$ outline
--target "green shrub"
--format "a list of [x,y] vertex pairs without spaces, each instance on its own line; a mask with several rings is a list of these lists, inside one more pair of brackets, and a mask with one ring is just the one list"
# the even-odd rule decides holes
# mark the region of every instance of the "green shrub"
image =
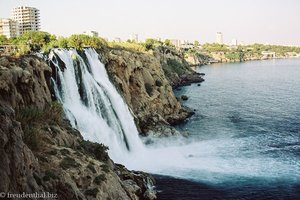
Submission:
[[54,102],[41,109],[37,107],[33,106],[31,106],[27,107],[16,110],[16,120],[20,122],[24,133],[23,138],[24,141],[31,150],[38,150],[41,146],[42,148],[42,126],[54,124],[54,125],[61,124],[63,120],[63,110],[60,104]]
[[147,94],[150,96],[152,96],[153,90],[153,88],[151,84],[147,83],[145,83],[145,86],[144,84]]
[[159,80],[157,80],[156,79],[155,84],[157,87],[161,87],[162,86],[162,82]]
[[6,44],[8,41],[7,37],[3,35],[0,35],[0,45]]
[[42,137],[41,133],[40,129],[39,129],[32,127],[26,126],[23,130],[24,135],[23,138],[24,143],[32,150],[35,151],[40,149],[42,145],[42,140],[41,135]]
[[82,50],[84,48],[89,47],[98,49],[108,45],[106,41],[104,39],[96,37],[92,37],[87,35],[81,34],[77,35],[73,35],[68,38],[68,47],[72,47],[76,49]]
[[156,48],[154,47],[162,46],[163,44],[162,42],[155,39],[149,38],[151,39],[147,39],[144,44],[143,44],[146,50],[153,50]]
[[63,111],[62,107],[59,103],[55,102],[52,102],[44,107],[45,108],[41,109],[35,106],[31,106],[19,109],[16,113],[16,119],[21,122],[22,126],[38,124],[60,124],[63,120]]
[[105,174],[102,174],[98,175],[96,178],[95,176],[94,182],[95,184],[100,185],[101,185],[102,182],[106,181],[106,177]]
[[87,168],[91,170],[92,173],[96,173],[97,172],[94,167],[92,163],[89,163],[87,166]]
[[61,148],[60,153],[65,156],[70,154],[70,151],[67,149],[62,149]]
[[75,168],[79,166],[79,164],[75,161],[76,160],[70,157],[66,157],[60,162],[59,166],[63,169]]
[[168,59],[167,62],[168,68],[172,71],[178,74],[179,75],[180,75],[184,74],[187,70],[180,62],[175,59]]
[[87,196],[91,196],[95,198],[96,198],[99,191],[99,189],[97,188],[92,188],[94,189],[89,189],[84,192],[85,195]]
[[102,164],[101,167],[102,171],[106,172],[107,174],[109,171],[109,166],[106,164]]
[[120,49],[124,49],[137,52],[146,52],[146,49],[144,45],[140,43],[130,42],[120,42],[122,43],[115,42],[112,42],[108,43],[108,44],[110,48]]
[[58,179],[58,178],[52,171],[48,170],[47,171],[46,169],[45,174],[43,178],[44,181],[49,181],[51,179]]
[[91,141],[82,141],[80,145],[77,147],[77,151],[78,150],[91,156],[96,159],[100,161],[108,161],[109,158],[107,153],[108,147],[102,144],[90,142]]

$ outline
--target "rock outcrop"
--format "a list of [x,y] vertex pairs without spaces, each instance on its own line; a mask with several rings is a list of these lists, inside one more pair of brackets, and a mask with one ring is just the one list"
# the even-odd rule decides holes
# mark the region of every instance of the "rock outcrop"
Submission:
[[[154,56],[154,54],[134,52],[128,50],[112,49],[107,52],[99,52],[104,56],[103,60],[106,64],[107,69],[111,78],[131,109],[136,121],[137,127],[139,128],[139,132],[147,136],[150,130],[154,131],[158,130],[158,127],[165,127],[169,129],[175,129],[170,126],[181,122],[188,118],[192,113],[183,108],[175,96],[171,85],[163,70],[160,56]],[[174,130],[173,132],[179,133]]]
[[110,160],[103,145],[84,141],[79,132],[73,129],[63,117],[63,111],[59,104],[51,101],[51,94],[49,89],[51,73],[51,68],[42,60],[34,56],[25,56],[19,59],[0,57],[0,151],[1,155],[0,160],[0,191],[14,193],[36,193],[49,192],[59,199],[67,200],[74,199],[156,199],[155,193],[152,189],[154,181],[152,177],[145,173],[128,171],[125,167],[121,167]]
[[44,107],[46,104],[51,102],[51,98],[49,89],[50,83],[51,73],[52,75],[51,68],[47,64],[34,56],[26,56],[21,59],[17,59],[6,57],[0,57],[0,92],[2,100],[10,103],[13,108],[18,108],[23,107],[28,105],[32,105],[36,106],[40,108]]
[[[63,111],[60,105],[53,101],[54,97],[50,92],[52,71],[50,67],[41,59],[35,56],[24,56],[20,58],[0,57],[0,151],[1,155],[0,160],[0,191],[15,193],[49,192],[61,199],[155,199],[154,180],[150,175],[140,172],[129,171],[124,166],[116,164],[109,158],[104,145],[84,141],[80,133],[72,128],[67,120],[63,118]],[[158,49],[151,53],[140,53],[122,49],[101,50],[102,59],[105,63],[111,79],[122,95],[129,106],[134,116],[140,133],[151,136],[167,136],[182,135],[172,125],[182,122],[194,113],[190,110],[181,106],[180,100],[175,97],[173,89],[180,86],[203,81],[200,75],[191,70],[188,64],[180,53],[167,49]]]
[[191,66],[185,58],[183,53],[175,49],[162,49],[160,48],[155,51],[154,52],[154,56],[159,59],[163,70],[166,77],[169,82],[172,86],[173,88],[177,88],[177,87],[189,85],[193,83],[197,83],[205,81],[204,80],[199,73],[197,73],[193,70],[192,70]]

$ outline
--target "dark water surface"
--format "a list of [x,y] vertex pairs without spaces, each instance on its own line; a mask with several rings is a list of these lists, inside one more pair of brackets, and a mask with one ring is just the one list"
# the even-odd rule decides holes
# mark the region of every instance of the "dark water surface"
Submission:
[[[259,61],[231,64],[215,64],[199,68],[198,71],[206,74],[205,81],[200,86],[194,85],[182,88],[176,95],[186,95],[190,98],[184,104],[189,107],[196,109],[196,113],[189,121],[177,128],[189,132],[191,135],[188,147],[191,153],[187,158],[198,166],[191,168],[187,167],[179,172],[178,179],[165,176],[157,176],[157,186],[160,191],[158,199],[300,199],[300,60],[295,58],[290,60],[277,60]],[[169,172],[173,177],[174,172]]]

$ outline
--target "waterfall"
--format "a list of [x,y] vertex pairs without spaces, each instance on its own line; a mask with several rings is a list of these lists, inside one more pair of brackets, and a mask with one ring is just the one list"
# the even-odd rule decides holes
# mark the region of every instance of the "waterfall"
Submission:
[[73,127],[80,131],[84,139],[104,144],[109,147],[108,153],[114,161],[123,163],[124,160],[137,152],[144,151],[144,147],[140,139],[132,116],[126,104],[114,86],[110,81],[107,73],[104,64],[100,62],[98,53],[93,49],[85,49],[83,53],[79,54],[76,50],[72,49],[68,50],[64,49],[53,49],[49,55],[50,64],[55,67],[55,76],[52,81],[57,99],[62,103],[67,119],[69,119]]
[[[73,127],[80,131],[84,139],[104,144],[109,147],[109,155],[116,162],[124,164],[128,169],[140,170],[152,173],[172,176],[215,184],[227,183],[233,180],[239,181],[242,176],[244,181],[250,178],[260,178],[264,180],[275,180],[279,179],[292,181],[299,180],[299,162],[293,157],[287,160],[277,156],[269,156],[268,152],[275,149],[266,145],[266,152],[260,152],[261,146],[254,146],[261,143],[262,135],[257,140],[253,137],[231,137],[229,133],[221,137],[202,140],[193,136],[189,139],[179,138],[180,142],[174,138],[160,139],[145,147],[140,139],[131,114],[125,102],[109,79],[106,69],[99,59],[99,55],[92,49],[87,49],[79,53],[73,49],[54,49],[49,56],[50,64],[53,69],[53,77],[52,81],[57,99],[62,103],[66,116],[70,121]],[[215,111],[209,110],[208,116]],[[194,132],[201,131],[201,127]],[[290,144],[287,148],[293,148]],[[210,102],[212,98],[206,100]]]

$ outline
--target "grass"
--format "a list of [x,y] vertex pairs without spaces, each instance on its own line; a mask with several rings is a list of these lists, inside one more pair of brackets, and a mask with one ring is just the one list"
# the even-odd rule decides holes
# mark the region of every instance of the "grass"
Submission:
[[47,170],[46,169],[45,174],[43,178],[44,181],[49,181],[51,179],[58,179],[58,177],[51,171]]
[[33,106],[26,107],[21,109],[17,111],[16,117],[18,121],[19,121],[23,124],[31,124],[35,123],[46,124],[50,124],[54,125],[59,124],[63,121],[63,110],[60,104],[56,102],[52,102],[44,107],[43,109]]
[[23,138],[23,139],[25,143],[30,149],[35,151],[40,149],[43,146],[42,141],[42,127],[46,125],[58,125],[62,123],[63,119],[63,110],[60,104],[59,104],[55,102],[51,102],[53,103],[47,105],[42,109],[35,106],[31,106],[23,108],[16,110],[16,117],[17,121],[21,122],[21,125],[24,133]]
[[155,83],[155,84],[157,87],[161,87],[163,85],[161,81],[160,80],[156,80]]
[[168,59],[167,62],[168,67],[172,70],[170,71],[173,71],[179,75],[181,75],[185,73],[186,69],[181,63],[174,59]]
[[89,163],[87,166],[88,169],[93,173],[97,173],[97,172],[94,167],[92,163]]
[[123,49],[132,51],[136,52],[145,53],[146,51],[146,50],[145,46],[139,43],[133,42],[120,42],[122,43],[116,42],[109,42],[108,45],[110,48],[119,49]]
[[82,141],[78,147],[77,146],[77,150],[94,158],[97,160],[106,162],[109,159],[107,151],[108,149],[108,147],[102,144],[90,142],[91,141]]
[[84,192],[85,195],[87,196],[91,196],[95,198],[96,198],[99,191],[99,189],[97,188],[92,188],[94,189],[89,189]]
[[109,172],[109,166],[106,164],[105,164],[101,165],[102,172],[103,171],[107,173]]
[[101,185],[101,183],[106,181],[107,180],[105,174],[101,174],[97,176],[96,176],[94,180],[94,183],[98,185]]
[[70,157],[66,157],[60,162],[59,166],[63,169],[65,170],[71,168],[75,168],[79,166],[79,164],[75,161],[76,160]]

